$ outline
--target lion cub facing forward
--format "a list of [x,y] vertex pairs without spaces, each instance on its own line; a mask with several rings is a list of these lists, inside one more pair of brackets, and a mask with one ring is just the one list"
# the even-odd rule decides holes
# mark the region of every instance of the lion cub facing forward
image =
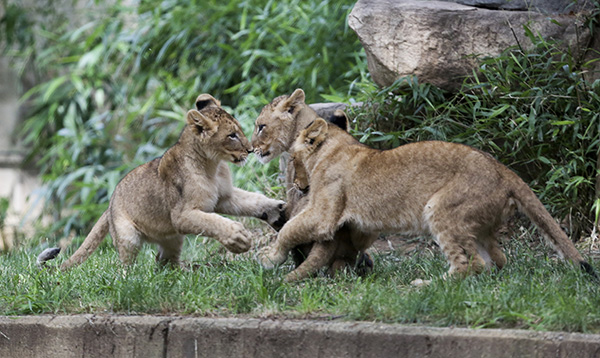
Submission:
[[190,110],[187,114],[187,123],[177,143],[166,151],[164,155],[136,168],[124,177],[117,186],[111,198],[108,209],[104,212],[80,247],[61,267],[65,269],[79,264],[86,260],[109,232],[123,264],[131,264],[135,259],[144,241],[159,245],[157,260],[162,263],[178,264],[185,234],[200,234],[216,238],[231,252],[240,253],[249,250],[251,242],[250,233],[240,224],[215,213],[243,216],[252,216],[265,220],[274,226],[284,225],[283,201],[270,199],[261,194],[249,192],[233,187],[230,172],[226,162],[243,163],[252,149],[238,122],[220,107],[220,102],[206,93],[196,99],[197,110]]
[[591,266],[587,263],[528,186],[514,173],[487,154],[464,145],[436,141],[415,143],[384,151],[369,148],[356,141],[347,145],[349,134],[318,118],[298,136],[293,148],[293,161],[296,171],[296,185],[302,188],[310,184],[308,205],[282,228],[272,246],[259,254],[261,263],[268,268],[284,262],[291,248],[310,240],[330,241],[334,232],[343,225],[349,225],[357,230],[367,232],[401,232],[411,234],[433,234],[450,264],[449,275],[480,273],[487,267],[494,265],[500,268],[506,264],[506,257],[499,247],[496,232],[503,220],[516,208],[520,208],[542,231],[562,256],[581,265],[584,270],[593,273]]

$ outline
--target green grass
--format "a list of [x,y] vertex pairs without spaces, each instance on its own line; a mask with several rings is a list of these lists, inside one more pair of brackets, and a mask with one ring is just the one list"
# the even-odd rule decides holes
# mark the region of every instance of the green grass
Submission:
[[[116,253],[109,240],[81,267],[63,273],[56,269],[66,254],[42,271],[35,266],[35,252],[20,250],[0,257],[0,315],[99,313],[304,318],[353,320],[440,326],[453,326],[483,328],[507,328],[600,333],[600,285],[569,265],[547,258],[551,251],[539,245],[534,250],[529,243],[513,241],[505,246],[509,263],[505,269],[462,280],[443,280],[439,277],[447,270],[442,254],[422,252],[404,257],[396,252],[375,253],[375,272],[363,278],[347,273],[331,278],[320,276],[294,284],[283,283],[282,278],[292,267],[284,266],[272,271],[265,271],[254,260],[253,253],[235,256],[227,255],[216,242],[199,237],[186,240],[184,260],[197,264],[197,269],[187,271],[157,268],[153,260],[155,248],[148,246],[141,253],[135,265],[126,269],[120,265]],[[409,284],[416,278],[434,278],[430,286],[417,288]]]

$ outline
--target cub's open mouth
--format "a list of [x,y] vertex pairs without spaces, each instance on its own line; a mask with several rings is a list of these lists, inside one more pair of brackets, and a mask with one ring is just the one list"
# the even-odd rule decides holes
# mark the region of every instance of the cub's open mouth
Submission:
[[272,159],[271,156],[271,152],[269,151],[263,151],[257,148],[255,148],[254,153],[259,161],[260,162],[264,164],[265,164]]
[[233,157],[232,163],[239,165],[245,163],[246,159],[246,157]]

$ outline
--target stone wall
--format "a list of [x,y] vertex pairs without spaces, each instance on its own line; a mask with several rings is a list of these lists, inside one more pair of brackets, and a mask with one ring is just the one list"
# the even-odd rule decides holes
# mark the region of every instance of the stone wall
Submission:
[[8,66],[7,61],[0,59],[0,198],[7,198],[10,204],[7,214],[3,222],[0,222],[0,252],[5,251],[14,246],[15,236],[19,233],[25,234],[31,231],[32,223],[39,215],[40,210],[39,201],[35,194],[40,186],[40,182],[35,171],[29,170],[22,165],[26,154],[18,140],[18,131],[22,118],[19,101],[19,82],[17,76]]
[[275,358],[326,357],[368,358],[373,357],[468,358],[490,357],[501,358],[524,357],[589,358],[598,357],[600,342],[598,335],[560,332],[541,332],[524,330],[492,329],[441,328],[391,324],[329,320],[289,320],[152,316],[119,316],[75,315],[71,316],[40,316],[0,317],[0,357],[22,358],[41,357],[79,358],[154,357],[209,357],[214,358],[247,357]]

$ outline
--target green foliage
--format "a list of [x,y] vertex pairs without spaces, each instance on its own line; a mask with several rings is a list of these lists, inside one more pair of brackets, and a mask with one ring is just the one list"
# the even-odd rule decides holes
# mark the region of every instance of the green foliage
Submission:
[[[90,11],[75,5],[78,1],[71,1],[72,12],[62,13],[42,2],[29,5],[4,0],[8,10],[0,20],[7,52],[19,68],[32,68],[41,76],[41,83],[30,89],[23,97],[31,109],[23,130],[24,144],[31,148],[30,159],[37,161],[47,187],[48,209],[55,215],[54,228],[64,235],[73,230],[84,231],[106,207],[108,199],[119,179],[132,168],[157,156],[175,142],[183,124],[183,117],[199,93],[208,92],[221,100],[241,122],[248,136],[260,108],[274,97],[302,86],[309,101],[316,101],[321,93],[344,90],[351,82],[365,74],[364,54],[356,36],[344,25],[353,1],[253,1],[245,0],[227,1],[144,0],[133,8],[119,1],[109,6],[99,2]],[[257,163],[251,161],[246,167],[234,172],[236,181],[253,190],[270,187],[278,164],[259,169]]]
[[366,101],[369,105],[353,114],[358,124],[354,132],[361,140],[383,148],[420,140],[447,140],[470,145],[487,151],[516,171],[530,184],[555,215],[562,217],[571,214],[576,226],[591,229],[596,216],[593,207],[596,197],[595,187],[600,136],[600,80],[590,84],[583,78],[587,68],[580,67],[571,54],[556,44],[538,37],[525,28],[535,48],[529,51],[511,47],[497,57],[483,59],[471,78],[467,79],[458,94],[449,94],[427,84],[419,84],[415,78],[402,78],[390,87],[381,90],[365,89]]

